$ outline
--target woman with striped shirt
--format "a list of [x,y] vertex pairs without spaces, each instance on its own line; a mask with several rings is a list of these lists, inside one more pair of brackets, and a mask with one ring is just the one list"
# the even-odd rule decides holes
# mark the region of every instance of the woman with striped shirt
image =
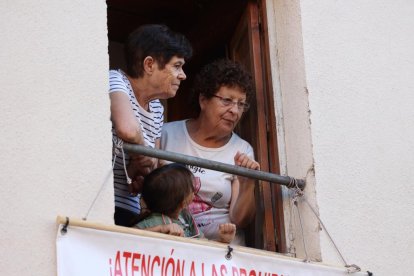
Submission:
[[[136,194],[137,189],[132,188],[132,180],[138,176],[143,176],[159,166],[157,159],[140,155],[131,155],[122,151],[122,143],[125,142],[159,148],[159,141],[163,124],[163,114],[164,108],[158,99],[167,99],[175,96],[181,82],[187,78],[182,68],[186,60],[191,57],[192,53],[191,45],[183,35],[174,32],[164,25],[143,25],[130,34],[125,46],[126,72],[119,70],[109,70],[109,91],[111,106],[111,115],[113,139],[113,144],[115,211],[114,218],[115,224],[129,227],[135,224],[137,216],[140,212],[140,197]],[[134,167],[127,170],[128,165],[133,158]]]

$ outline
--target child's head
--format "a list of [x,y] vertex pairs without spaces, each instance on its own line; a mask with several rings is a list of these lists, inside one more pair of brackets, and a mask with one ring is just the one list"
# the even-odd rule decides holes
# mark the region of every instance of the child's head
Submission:
[[166,215],[169,215],[184,207],[184,201],[194,192],[193,183],[193,173],[183,165],[176,163],[172,163],[156,169],[149,174],[144,178],[142,196],[149,210],[152,212],[162,213]]

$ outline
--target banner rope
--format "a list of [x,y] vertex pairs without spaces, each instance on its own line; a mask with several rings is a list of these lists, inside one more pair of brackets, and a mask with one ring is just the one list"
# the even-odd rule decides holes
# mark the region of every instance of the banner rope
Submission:
[[307,252],[306,242],[305,242],[303,226],[302,221],[301,214],[298,205],[298,195],[300,195],[296,192],[294,197],[293,198],[293,203],[296,208],[298,215],[302,237],[302,241],[304,249],[305,254],[305,258],[306,257],[304,261],[306,262],[310,262],[310,259]]
[[299,217],[302,234],[302,240],[304,245],[304,249],[306,258],[305,261],[309,263],[309,260],[306,248],[304,234],[303,230],[301,217],[300,213],[300,209],[298,207],[299,198],[303,199],[314,215],[318,220],[322,227],[325,231],[329,239],[333,245],[336,251],[344,264],[344,266],[349,274],[352,273],[360,272],[361,268],[358,266],[354,264],[349,265],[330,234],[322,220],[315,210],[310,204],[306,197],[306,196],[302,190],[297,186],[294,190],[293,188],[294,194],[292,197],[293,202],[296,207]]
[[123,164],[127,179],[127,181],[129,180],[128,184],[130,184],[131,180],[128,176],[126,169],[125,159],[125,155],[122,146],[123,141],[119,139],[117,143],[113,140],[114,145],[113,160],[111,169],[109,170],[102,183],[99,190],[98,191],[88,209],[85,215],[82,219],[86,221],[99,196],[103,190],[111,175],[113,171],[115,164],[117,156],[121,151],[122,153]]

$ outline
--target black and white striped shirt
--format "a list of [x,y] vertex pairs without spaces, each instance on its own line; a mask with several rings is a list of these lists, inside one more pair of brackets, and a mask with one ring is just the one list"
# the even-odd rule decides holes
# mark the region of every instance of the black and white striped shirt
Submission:
[[[164,109],[159,100],[154,100],[149,103],[149,111],[147,111],[140,106],[135,96],[130,83],[124,72],[120,70],[109,70],[109,93],[124,93],[128,96],[138,124],[141,128],[146,145],[154,148],[156,139],[160,138],[163,124],[163,115]],[[140,213],[139,196],[130,196],[123,162],[122,152],[115,150],[116,144],[123,142],[117,135],[114,127],[112,124],[113,148],[113,158],[117,158],[116,159],[113,171],[114,177],[114,184],[115,206],[129,210],[135,213]],[[128,165],[129,161],[129,156],[125,151],[125,164]]]

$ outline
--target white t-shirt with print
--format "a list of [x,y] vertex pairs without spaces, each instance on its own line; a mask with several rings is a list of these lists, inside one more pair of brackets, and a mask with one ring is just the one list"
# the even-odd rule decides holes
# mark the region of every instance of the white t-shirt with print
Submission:
[[[231,188],[233,176],[232,174],[202,168],[195,166],[188,165],[187,167],[192,171],[196,178],[195,197],[193,203],[188,206],[198,226],[208,239],[217,239],[218,228],[219,224],[230,222],[229,214],[229,210],[231,198]],[[189,135],[186,126],[186,120],[164,124],[161,139],[161,147],[163,150],[180,153],[192,156],[220,162],[234,165],[234,157],[238,151],[246,154],[253,159],[254,155],[253,149],[248,142],[240,138],[237,134],[233,133],[231,138],[227,144],[219,148],[210,148],[204,147],[196,143]],[[238,233],[233,243],[244,245],[244,236],[238,228]]]

